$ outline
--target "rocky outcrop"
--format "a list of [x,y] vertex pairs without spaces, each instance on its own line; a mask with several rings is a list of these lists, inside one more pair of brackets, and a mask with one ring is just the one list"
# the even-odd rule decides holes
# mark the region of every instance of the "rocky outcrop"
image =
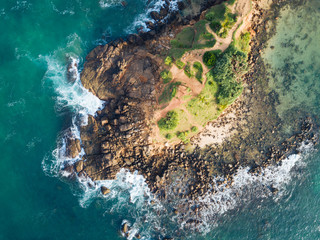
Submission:
[[[87,125],[81,127],[81,141],[85,154],[84,159],[76,163],[70,168],[80,176],[87,176],[94,180],[113,179],[121,168],[137,171],[144,176],[151,190],[159,199],[182,198],[194,199],[210,190],[214,192],[212,181],[214,176],[219,174],[224,175],[226,180],[225,184],[232,183],[232,174],[241,166],[251,166],[253,172],[269,164],[276,164],[288,154],[294,152],[300,146],[302,141],[316,142],[317,138],[314,132],[314,123],[309,118],[297,124],[297,132],[292,136],[282,138],[280,131],[274,135],[274,127],[278,124],[273,107],[271,94],[266,96],[264,91],[258,92],[245,103],[260,107],[258,113],[246,116],[249,120],[245,130],[230,142],[226,142],[223,146],[203,149],[196,149],[191,152],[185,151],[183,143],[172,147],[154,144],[151,133],[156,124],[152,121],[156,103],[156,96],[161,90],[160,73],[163,69],[163,56],[169,46],[169,42],[178,27],[173,24],[169,26],[160,34],[152,38],[136,35],[130,35],[127,41],[120,40],[96,48],[88,54],[81,76],[81,81],[86,88],[101,99],[106,101],[106,106],[94,116],[89,116]],[[68,155],[72,157],[79,154],[80,140],[70,139],[67,142]],[[260,50],[253,47],[253,52],[258,54],[250,56],[251,65],[255,62]],[[247,74],[248,84],[254,79],[255,70]],[[240,146],[251,146],[248,151]],[[104,193],[109,191],[105,189],[100,190]],[[246,135],[250,131],[256,133]],[[253,97],[256,102],[251,104]],[[257,120],[253,115],[260,116]],[[266,124],[261,122],[271,121]],[[262,126],[266,127],[262,132]]]

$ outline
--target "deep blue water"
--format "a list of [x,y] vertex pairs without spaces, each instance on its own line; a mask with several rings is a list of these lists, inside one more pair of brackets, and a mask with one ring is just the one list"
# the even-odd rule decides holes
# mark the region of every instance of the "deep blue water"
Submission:
[[[80,112],[84,114],[94,112],[101,102],[81,88],[78,82],[71,84],[66,81],[66,67],[68,59],[78,59],[81,66],[87,53],[97,45],[134,31],[135,27],[134,23],[138,18],[142,19],[149,8],[144,0],[128,0],[125,9],[118,1],[80,0],[46,0],[8,1],[0,0],[0,7],[0,102],[1,106],[0,143],[1,156],[0,167],[0,239],[121,239],[119,228],[123,219],[127,219],[138,226],[147,235],[153,227],[153,213],[143,207],[139,197],[142,186],[131,185],[123,186],[126,182],[109,183],[120,192],[112,198],[105,200],[98,197],[95,192],[83,194],[77,183],[66,182],[55,176],[56,170],[49,167],[56,166],[55,150],[64,130],[72,126],[72,118]],[[210,224],[206,235],[199,234],[191,235],[193,239],[320,239],[319,199],[320,189],[320,154],[316,151],[306,157],[297,161],[298,164],[287,177],[280,198],[264,197],[258,194],[247,202],[223,214],[217,222]],[[297,9],[285,10],[279,20],[278,34],[270,41],[270,45],[275,46],[274,50],[267,49],[264,57],[271,65],[271,71],[280,74],[270,81],[270,87],[278,90],[280,97],[279,114],[285,117],[285,112],[294,107],[300,107],[315,115],[319,114],[320,68],[318,41],[320,34],[319,24],[320,6],[318,0],[310,0],[306,5]],[[290,60],[294,63],[303,59],[303,64],[300,63],[295,82],[288,91],[284,91],[283,63]],[[290,45],[284,48],[282,43],[292,41],[302,49],[299,53]],[[149,224],[141,221],[145,215],[150,217]],[[285,171],[278,175],[274,172],[274,177],[284,176]],[[129,202],[129,197],[136,199],[135,203]],[[302,34],[309,34],[305,39]]]

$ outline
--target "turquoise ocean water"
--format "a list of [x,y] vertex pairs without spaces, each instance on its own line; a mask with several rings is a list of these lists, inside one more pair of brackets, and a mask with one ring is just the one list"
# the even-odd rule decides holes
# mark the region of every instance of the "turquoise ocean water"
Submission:
[[[125,8],[118,1],[98,0],[44,0],[10,1],[0,0],[0,102],[1,106],[0,139],[1,160],[0,165],[0,239],[105,239],[110,240],[123,238],[118,232],[123,219],[147,218],[148,211],[140,207],[138,203],[129,203],[128,196],[139,195],[138,188],[127,189],[115,198],[106,201],[92,194],[84,194],[76,183],[67,182],[56,176],[54,167],[57,160],[57,142],[65,130],[71,126],[75,115],[92,113],[103,103],[81,88],[77,80],[73,85],[66,80],[66,68],[68,61],[79,61],[80,69],[87,53],[95,46],[134,31],[139,22],[145,18],[145,14],[155,3],[148,4],[142,0],[128,0]],[[295,167],[272,172],[270,176],[284,183],[281,193],[277,198],[265,197],[258,191],[248,192],[249,197],[239,207],[235,207],[221,215],[218,221],[210,223],[206,235],[198,233],[189,238],[194,239],[320,239],[320,153],[316,150],[303,158],[292,157],[297,161]],[[287,112],[295,109],[319,116],[320,84],[320,50],[319,46],[320,30],[320,3],[316,0],[311,0],[300,8],[284,9],[279,20],[277,33],[270,41],[264,55],[265,61],[271,65],[270,87],[276,89],[279,95],[280,103],[277,109],[284,120]],[[139,229],[145,229],[146,237],[154,222],[140,221]]]

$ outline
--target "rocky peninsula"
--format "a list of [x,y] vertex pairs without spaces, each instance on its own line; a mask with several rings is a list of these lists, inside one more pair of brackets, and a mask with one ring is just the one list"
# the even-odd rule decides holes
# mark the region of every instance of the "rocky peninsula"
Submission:
[[[290,131],[286,131],[288,123],[281,120],[276,111],[277,95],[274,91],[268,91],[266,67],[261,59],[264,44],[273,34],[272,24],[276,19],[279,10],[285,1],[275,0],[271,6],[261,1],[238,0],[225,2],[221,1],[209,1],[197,11],[180,3],[180,11],[168,16],[170,1],[158,13],[154,12],[152,16],[159,24],[149,23],[150,32],[130,35],[126,40],[119,39],[103,46],[98,46],[88,54],[81,75],[82,85],[99,98],[106,101],[105,107],[94,116],[89,116],[87,125],[81,127],[81,139],[67,139],[67,151],[71,158],[77,156],[83,147],[85,154],[83,159],[64,168],[74,174],[96,180],[113,179],[122,168],[135,171],[144,176],[152,192],[158,200],[169,202],[178,199],[195,200],[209,192],[214,193],[216,188],[211,184],[217,176],[222,176],[221,184],[228,186],[233,183],[233,175],[239,168],[249,166],[252,172],[257,172],[269,165],[277,165],[290,154],[296,153],[303,142],[318,142],[317,129],[313,116],[305,116],[302,112],[298,117],[292,118]],[[186,212],[193,203],[192,213],[198,214],[199,204],[195,201],[186,205],[180,205],[173,209],[174,214]],[[225,73],[230,71],[228,86],[223,80],[218,80],[220,66]],[[169,126],[174,114],[167,117],[170,112],[177,112],[179,122],[173,126]],[[190,224],[195,224],[190,215],[180,214],[181,221],[188,219]],[[227,70],[223,68],[222,61],[230,61]],[[212,57],[210,62],[203,57],[207,54]],[[108,194],[108,189],[102,189],[103,194]],[[269,186],[271,192],[276,192],[273,186]],[[163,127],[161,121],[168,124]]]

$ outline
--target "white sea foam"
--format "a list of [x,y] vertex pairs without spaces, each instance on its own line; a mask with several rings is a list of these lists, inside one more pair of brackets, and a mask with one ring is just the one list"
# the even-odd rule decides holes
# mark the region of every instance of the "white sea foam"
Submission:
[[28,1],[16,1],[16,5],[10,9],[16,11],[21,10],[25,10],[29,9],[32,5],[31,3],[28,3]]
[[109,7],[121,5],[121,2],[123,1],[119,0],[100,0],[99,3],[99,5],[103,8],[107,8]]
[[[93,181],[89,178],[83,177],[79,177],[78,180],[83,191],[83,193],[80,199],[80,204],[82,207],[86,207],[90,205],[92,201],[98,198],[102,198],[107,201],[111,201],[114,203],[110,209],[106,209],[107,213],[113,212],[114,213],[119,213],[125,210],[129,210],[131,220],[124,220],[130,226],[127,239],[131,240],[139,233],[143,234],[143,239],[147,239],[152,228],[156,227],[160,228],[160,224],[157,220],[159,217],[156,211],[161,211],[163,207],[158,200],[154,199],[153,195],[150,190],[143,176],[138,174],[137,172],[132,173],[125,169],[121,169],[114,180]],[[107,187],[111,191],[106,195],[101,194],[101,187]],[[142,226],[147,223],[148,227]],[[144,232],[140,230],[144,228]]]
[[[57,100],[56,108],[57,112],[61,112],[66,109],[71,110],[74,114],[71,127],[61,133],[58,137],[57,148],[53,151],[51,156],[48,156],[43,160],[42,165],[45,172],[50,175],[59,176],[66,173],[61,172],[61,170],[66,164],[70,164],[76,162],[84,156],[84,152],[83,148],[77,157],[71,158],[66,155],[66,138],[80,139],[80,126],[87,124],[88,115],[95,115],[96,111],[103,108],[104,101],[102,101],[82,86],[80,78],[80,72],[78,68],[80,60],[77,56],[81,51],[81,39],[75,34],[73,34],[68,37],[68,42],[66,48],[56,50],[52,55],[46,56],[40,56],[38,60],[45,62],[47,69],[43,79],[43,83],[53,87],[53,88],[57,94],[56,100]],[[69,80],[67,77],[69,74]]]
[[[313,144],[303,144],[299,149],[301,153],[291,155],[285,159],[277,166],[270,166],[262,169],[260,173],[252,173],[249,171],[249,167],[245,168],[240,168],[233,177],[233,182],[230,187],[225,184],[216,184],[226,179],[216,178],[213,184],[218,192],[214,193],[209,192],[204,196],[198,199],[197,203],[201,205],[202,209],[199,213],[198,217],[203,223],[200,227],[202,232],[205,233],[211,230],[213,225],[216,224],[218,218],[223,214],[243,204],[247,204],[254,199],[260,198],[264,198],[272,196],[275,201],[279,200],[286,190],[286,186],[292,178],[294,168],[305,165],[303,159],[305,159],[313,149]],[[272,193],[272,189],[277,190],[276,194]],[[186,223],[187,222],[182,222],[182,228]],[[194,212],[188,213],[192,216]]]
[[[135,19],[132,24],[125,29],[125,32],[128,34],[133,33],[137,31],[137,29],[140,29],[145,32],[149,31],[151,29],[148,29],[146,22],[150,22],[155,23],[155,19],[154,21],[150,16],[150,13],[154,11],[159,12],[160,12],[160,8],[164,6],[166,2],[163,0],[154,0],[149,3],[147,7],[147,11],[144,13],[138,15]],[[168,10],[169,13],[178,10],[178,5],[177,3],[182,0],[173,0],[175,1],[170,1],[169,12]],[[162,21],[162,23],[166,21],[168,16],[166,16]]]
[[66,65],[61,64],[61,62],[51,56],[46,56],[45,59],[48,65],[48,69],[45,75],[45,78],[51,80],[58,95],[57,100],[58,112],[67,107],[71,107],[75,112],[85,117],[89,114],[94,115],[97,110],[103,107],[104,102],[99,99],[86,89],[82,86],[78,70],[74,64],[75,61],[78,65],[79,60],[72,57],[70,57],[73,61],[72,65],[74,66],[70,70],[76,74],[76,79],[74,83],[68,82],[66,78],[67,74],[67,70]]

